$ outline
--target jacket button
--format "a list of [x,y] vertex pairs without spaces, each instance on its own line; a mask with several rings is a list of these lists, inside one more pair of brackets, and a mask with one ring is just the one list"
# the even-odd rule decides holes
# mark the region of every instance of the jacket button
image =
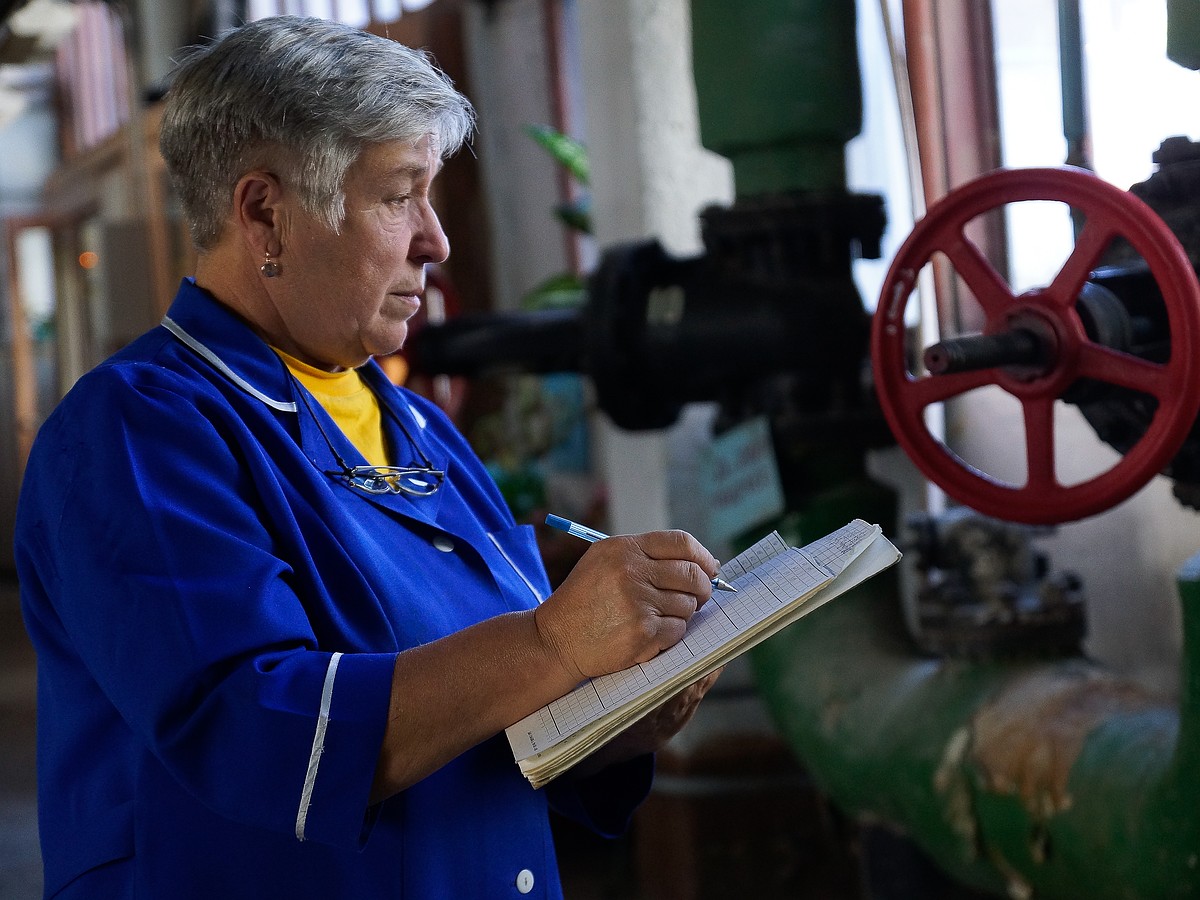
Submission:
[[532,872],[528,869],[523,869],[517,875],[515,884],[519,893],[523,894],[527,894],[533,889],[535,880]]
[[432,542],[434,547],[441,552],[448,553],[454,551],[454,544],[451,539],[443,535],[438,535]]

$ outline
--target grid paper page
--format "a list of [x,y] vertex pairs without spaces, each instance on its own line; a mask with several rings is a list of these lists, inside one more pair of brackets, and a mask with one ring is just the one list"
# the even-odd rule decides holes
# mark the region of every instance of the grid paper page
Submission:
[[752,569],[789,548],[778,532],[772,532],[735,557],[721,566],[721,576],[731,583]]
[[711,598],[690,620],[684,638],[649,661],[612,674],[590,680],[510,728],[510,743],[514,735],[526,752],[516,751],[518,760],[553,746],[565,737],[649,688],[662,685],[694,662],[717,651],[739,633],[760,622],[786,604],[807,593],[831,577],[830,570],[816,564],[808,554],[789,548],[784,553],[776,553],[747,575],[737,577],[738,593],[714,592]]
[[855,550],[863,540],[873,533],[880,531],[879,527],[858,519],[800,549],[819,565],[829,567],[835,576],[840,573],[853,556]]

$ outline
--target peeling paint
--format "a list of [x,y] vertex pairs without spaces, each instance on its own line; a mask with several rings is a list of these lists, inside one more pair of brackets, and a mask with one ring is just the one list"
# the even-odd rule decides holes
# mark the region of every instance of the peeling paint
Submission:
[[1072,800],[1067,788],[1070,774],[1088,735],[1115,714],[1147,709],[1156,705],[1144,687],[1081,667],[1038,671],[1016,679],[988,703],[981,707],[972,721],[971,759],[980,769],[986,789],[1003,794],[1017,794],[1029,815],[1042,820],[1071,808]]
[[1003,878],[1005,885],[1005,894],[1012,900],[1032,900],[1034,893],[1033,886],[1023,873],[1006,858],[1003,853],[992,847],[987,853],[987,857],[994,868]]
[[971,733],[964,725],[953,732],[944,749],[933,779],[934,790],[942,799],[945,818],[953,831],[963,839],[965,847],[963,857],[967,860],[974,860],[978,855],[979,831],[971,787],[964,763],[970,748]]

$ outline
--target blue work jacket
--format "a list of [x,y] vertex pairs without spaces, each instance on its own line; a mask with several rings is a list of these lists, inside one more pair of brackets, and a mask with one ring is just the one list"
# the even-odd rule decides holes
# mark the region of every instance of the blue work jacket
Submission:
[[447,479],[434,496],[368,495],[327,473],[338,468],[318,424],[350,465],[366,462],[268,347],[237,315],[187,279],[163,323],[78,381],[41,430],[30,458],[19,504],[16,553],[26,624],[38,653],[39,811],[47,896],[70,898],[468,898],[561,896],[547,809],[548,802],[602,834],[619,832],[649,787],[651,761],[645,757],[592,778],[533,791],[520,773],[501,733],[396,796],[371,808],[368,798],[386,721],[396,654],[498,614],[534,607],[550,590],[529,527],[516,525],[485,469],[442,412],[419,396],[391,385],[373,362],[362,373],[381,401],[389,445],[407,453],[399,419]]

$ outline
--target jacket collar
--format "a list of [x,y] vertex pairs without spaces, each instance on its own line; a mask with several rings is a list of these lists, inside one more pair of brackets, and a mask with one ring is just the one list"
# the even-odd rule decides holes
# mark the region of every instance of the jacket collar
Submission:
[[[311,411],[298,402],[298,391],[305,390],[290,375],[283,361],[244,320],[189,278],[185,278],[161,325],[243,391],[275,410],[298,415],[300,443],[306,456],[320,470],[327,473],[338,468],[330,447],[330,441],[345,460],[366,462],[324,410],[311,403]],[[407,453],[407,438],[397,425],[398,417],[409,416],[414,439],[422,441],[422,448],[435,466],[448,472],[451,460],[435,446],[423,441],[424,421],[410,404],[389,402],[394,392],[379,366],[370,363],[359,371],[379,398],[385,431],[390,445]],[[335,477],[342,489],[380,506],[434,523],[445,489],[427,497],[414,498],[404,494],[372,495],[356,489]]]
[[276,410],[287,412],[297,412],[293,389],[286,368],[276,353],[234,312],[196,284],[192,277],[184,279],[175,298],[161,324],[187,346],[211,364],[240,388]]

